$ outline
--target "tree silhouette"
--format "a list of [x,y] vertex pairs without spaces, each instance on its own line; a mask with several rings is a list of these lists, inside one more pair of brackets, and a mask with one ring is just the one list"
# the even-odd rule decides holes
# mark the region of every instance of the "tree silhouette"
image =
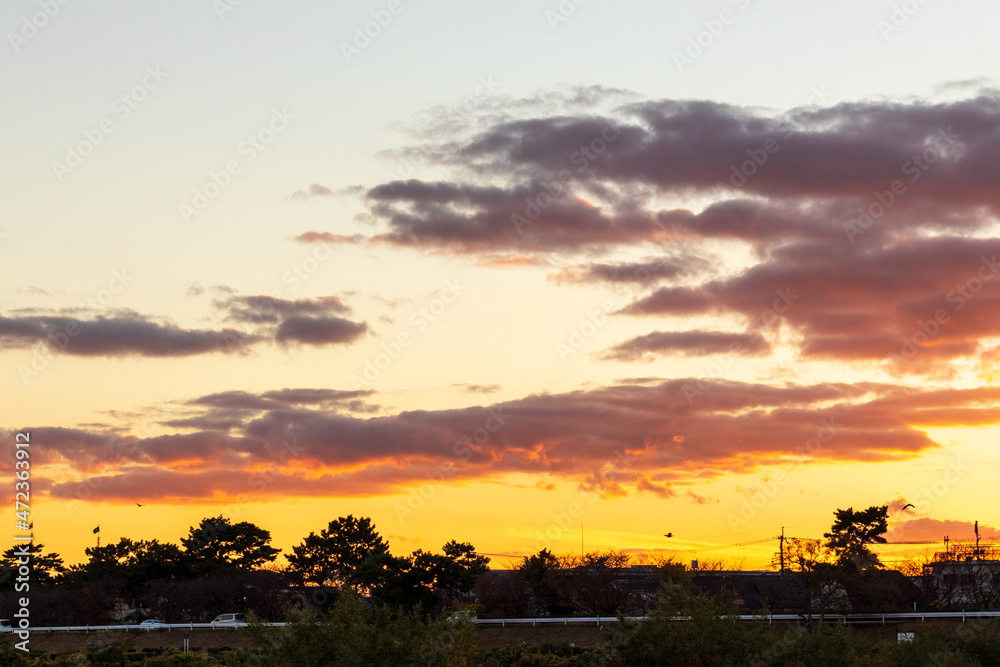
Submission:
[[845,510],[839,509],[835,511],[835,521],[830,532],[823,535],[827,539],[826,546],[834,551],[838,565],[842,567],[853,566],[860,571],[882,567],[877,555],[869,548],[868,544],[882,544],[887,541],[881,535],[888,531],[887,521],[888,505],[870,507],[861,511],[854,511],[852,507]]
[[518,570],[522,575],[526,583],[534,594],[536,602],[546,613],[553,615],[570,611],[571,609],[564,591],[564,580],[560,575],[560,564],[558,558],[547,549],[543,549],[536,554],[524,558],[518,566]]
[[368,558],[388,555],[388,545],[375,529],[370,519],[365,517],[357,519],[350,515],[332,521],[318,535],[312,532],[298,545],[294,546],[287,558],[289,565],[287,572],[296,582],[320,585],[349,586],[355,589],[359,584],[357,574],[361,566]]
[[[55,583],[61,574],[67,571],[61,556],[53,552],[43,554],[44,544],[31,542],[25,550],[30,555],[31,583],[43,585]],[[19,560],[22,547],[16,545],[3,553],[3,579],[14,578],[18,568],[21,564]]]
[[185,556],[190,560],[195,571],[200,574],[209,573],[223,569],[235,567],[252,569],[274,560],[281,551],[268,545],[271,539],[270,532],[248,522],[231,524],[229,519],[221,516],[203,519],[198,527],[191,527],[188,537],[182,538],[181,542],[185,550]]

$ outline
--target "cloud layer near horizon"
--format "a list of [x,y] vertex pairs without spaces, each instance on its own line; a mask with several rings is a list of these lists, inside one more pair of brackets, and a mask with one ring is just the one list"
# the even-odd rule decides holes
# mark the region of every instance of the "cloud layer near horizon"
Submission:
[[[288,389],[256,394],[238,391],[207,395],[174,407],[175,416],[163,420],[175,433],[147,438],[66,428],[32,428],[38,461],[87,473],[88,497],[96,500],[194,502],[245,495],[261,501],[272,495],[323,497],[376,496],[396,493],[431,480],[454,484],[500,479],[510,473],[528,473],[537,477],[540,487],[565,482],[609,496],[648,493],[668,498],[707,478],[758,470],[761,466],[846,461],[901,461],[939,447],[917,425],[986,424],[994,420],[1000,389],[922,391],[875,383],[777,386],[691,379],[616,386],[561,394],[541,394],[491,405],[443,410],[422,410],[372,417],[369,392],[320,389]],[[53,497],[74,498],[80,483],[59,481],[49,491]]]

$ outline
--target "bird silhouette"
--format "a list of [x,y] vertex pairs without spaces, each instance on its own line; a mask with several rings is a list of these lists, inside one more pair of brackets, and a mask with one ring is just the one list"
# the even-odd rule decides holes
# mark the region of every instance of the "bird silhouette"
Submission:
[[145,506],[137,502],[135,504],[139,507]]
[[668,532],[670,533],[664,534],[664,537],[670,538],[673,536],[672,532]]
[[905,505],[904,506],[901,510],[901,511],[905,511],[907,508],[911,508],[911,507],[915,509],[915,506],[911,503],[909,503]]

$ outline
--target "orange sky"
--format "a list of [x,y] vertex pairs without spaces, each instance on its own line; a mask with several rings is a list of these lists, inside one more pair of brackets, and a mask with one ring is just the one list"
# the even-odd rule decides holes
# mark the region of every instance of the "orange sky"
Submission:
[[[906,30],[884,32],[879,8],[854,0],[833,7],[772,9],[734,1],[735,23],[681,67],[677,57],[711,17],[695,6],[589,5],[564,23],[519,0],[496,7],[439,2],[401,12],[390,29],[349,58],[338,45],[371,19],[362,8],[313,5],[308,19],[252,3],[223,16],[187,3],[114,13],[70,6],[32,38],[13,42],[0,83],[11,93],[0,187],[7,215],[0,222],[0,344],[4,494],[13,511],[14,433],[30,430],[32,518],[37,539],[75,563],[96,537],[177,541],[207,515],[257,523],[285,550],[340,515],[369,516],[397,553],[469,540],[485,553],[521,555],[538,551],[618,548],[695,558],[746,557],[746,567],[767,567],[779,533],[818,539],[839,508],[889,504],[892,541],[971,539],[974,520],[991,539],[1000,520],[991,509],[1000,391],[995,382],[1000,349],[1000,240],[997,236],[998,97],[987,20],[955,26],[955,10],[923,5]],[[7,25],[22,25],[24,7],[4,8]]]

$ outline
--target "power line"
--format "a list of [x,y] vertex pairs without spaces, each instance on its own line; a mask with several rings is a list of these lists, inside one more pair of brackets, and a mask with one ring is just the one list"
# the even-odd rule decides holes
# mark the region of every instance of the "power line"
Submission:
[[761,539],[747,542],[723,545],[693,549],[679,550],[685,553],[692,553],[738,547],[748,546],[756,544],[760,544],[777,540],[779,537],[769,537]]

